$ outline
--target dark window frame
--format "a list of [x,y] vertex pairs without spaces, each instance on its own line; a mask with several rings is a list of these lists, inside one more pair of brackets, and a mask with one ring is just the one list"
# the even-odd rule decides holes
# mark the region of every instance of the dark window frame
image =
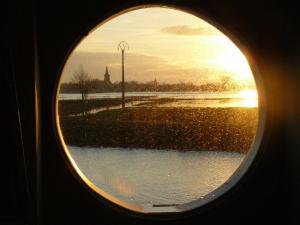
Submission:
[[[280,221],[297,224],[300,195],[299,174],[299,163],[300,157],[297,150],[300,145],[298,137],[298,128],[299,114],[292,112],[292,109],[300,111],[297,107],[299,78],[299,50],[296,44],[299,36],[299,29],[297,25],[297,7],[289,2],[272,4],[249,1],[238,3],[231,1],[222,2],[218,1],[166,1],[162,3],[188,11],[201,13],[203,19],[213,18],[243,42],[254,57],[261,74],[267,99],[266,112],[266,128],[258,156],[260,160],[252,165],[242,182],[216,201],[204,208],[199,208],[181,215],[158,218],[148,218],[125,213],[123,209],[113,208],[94,197],[70,173],[71,168],[64,160],[61,154],[62,149],[58,146],[53,113],[55,104],[54,94],[59,73],[71,45],[93,27],[112,13],[144,3],[157,4],[161,1],[126,1],[120,0],[113,2],[92,1],[85,4],[69,1],[60,1],[56,0],[49,2],[35,1],[27,3],[15,0],[4,14],[8,19],[4,21],[5,25],[7,50],[14,64],[4,61],[4,65],[15,70],[7,72],[8,76],[14,73],[19,106],[23,142],[29,178],[29,190],[32,195],[31,199],[17,199],[23,204],[33,208],[32,210],[12,209],[17,219],[6,223],[11,224],[28,222],[42,224],[127,224],[158,224],[162,223],[173,224],[217,224],[221,222],[225,224],[256,223],[254,222],[268,223]],[[10,144],[12,150],[19,151],[19,144],[14,145],[20,134],[16,133],[3,142]],[[17,128],[12,122],[14,118],[8,118],[13,129]],[[289,92],[279,93],[283,85]],[[17,195],[22,194],[23,190],[16,190]],[[15,108],[10,111],[16,113]]]
[[[121,208],[126,213],[145,218],[158,218],[179,217],[189,211],[193,211],[200,208],[210,207],[208,205],[215,201],[224,195],[237,185],[238,186],[241,181],[248,172],[248,168],[250,168],[252,163],[257,164],[259,160],[259,154],[263,154],[263,150],[260,147],[261,140],[264,138],[265,114],[264,90],[259,71],[252,57],[247,56],[250,59],[249,64],[252,70],[255,80],[257,88],[260,94],[258,111],[259,115],[257,130],[255,137],[249,152],[238,169],[234,172],[231,178],[227,181],[225,185],[222,185],[202,198],[192,202],[180,205],[181,212],[153,213],[144,213],[134,205],[119,200],[108,193],[103,193],[101,189],[88,180],[82,173],[79,168],[74,167],[71,161],[72,156],[63,140],[63,135],[60,129],[58,110],[58,100],[60,75],[57,80],[55,96],[54,97],[55,101],[54,120],[56,123],[54,127],[59,147],[63,153],[62,156],[70,169],[70,167],[74,168],[70,171],[82,185],[97,198],[101,201],[103,201],[115,208]],[[111,19],[130,11],[136,10],[149,7],[166,7],[177,10],[184,11],[180,8],[161,4],[153,5],[155,4],[150,5],[146,4],[124,9],[121,11],[116,13],[108,12],[109,16],[101,21],[91,29],[90,33],[103,24]],[[224,35],[231,37],[234,44],[242,48],[239,50],[245,50],[245,48],[237,38],[225,29],[216,24],[210,19],[208,19],[211,24],[224,33]],[[78,42],[78,38],[71,47],[66,56],[59,73],[62,74],[65,65],[68,59],[74,50],[85,36],[82,36]],[[205,21],[199,14],[190,10],[191,14],[197,16]],[[105,196],[101,196],[102,192]]]

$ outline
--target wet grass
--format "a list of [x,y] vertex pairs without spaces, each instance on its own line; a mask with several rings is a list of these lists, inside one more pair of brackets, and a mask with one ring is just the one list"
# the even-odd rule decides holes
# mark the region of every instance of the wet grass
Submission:
[[249,150],[255,136],[258,119],[258,112],[257,108],[182,108],[178,107],[174,108],[168,107],[138,107],[114,110],[109,110],[89,115],[72,117],[64,116],[60,117],[61,128],[67,145],[84,146],[122,147],[133,148],[160,149],[172,149],[185,151],[194,150],[235,151],[245,153]]

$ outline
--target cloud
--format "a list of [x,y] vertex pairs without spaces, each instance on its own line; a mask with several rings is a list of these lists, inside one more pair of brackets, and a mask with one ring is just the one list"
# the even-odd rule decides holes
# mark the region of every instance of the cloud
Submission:
[[171,26],[162,28],[160,31],[164,33],[176,35],[186,35],[190,36],[203,35],[220,35],[220,32],[216,29],[208,27],[199,27],[197,28],[191,27],[187,25],[178,25],[176,26]]

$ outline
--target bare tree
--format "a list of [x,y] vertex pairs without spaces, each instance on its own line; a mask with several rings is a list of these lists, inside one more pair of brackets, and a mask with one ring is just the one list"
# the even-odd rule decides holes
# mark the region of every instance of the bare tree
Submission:
[[84,70],[82,66],[81,66],[78,71],[74,73],[72,78],[72,82],[75,83],[78,89],[81,94],[81,97],[82,101],[86,101],[88,97],[88,95],[91,89],[91,78],[89,74]]
[[220,80],[221,80],[220,85],[221,89],[226,91],[227,90],[234,90],[238,88],[237,84],[236,83],[233,79],[233,78],[227,75],[225,75],[221,77]]
[[81,94],[81,98],[83,107],[83,114],[85,114],[85,111],[88,99],[88,95],[92,87],[92,80],[90,75],[86,72],[82,66],[80,66],[79,70],[73,74],[72,81],[74,83],[75,83],[78,89]]

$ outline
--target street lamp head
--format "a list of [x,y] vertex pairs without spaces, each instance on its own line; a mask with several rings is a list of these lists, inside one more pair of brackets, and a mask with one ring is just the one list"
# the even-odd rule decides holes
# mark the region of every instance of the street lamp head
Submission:
[[123,53],[126,49],[129,50],[129,44],[127,42],[123,41],[121,41],[118,45],[118,50],[121,50]]

